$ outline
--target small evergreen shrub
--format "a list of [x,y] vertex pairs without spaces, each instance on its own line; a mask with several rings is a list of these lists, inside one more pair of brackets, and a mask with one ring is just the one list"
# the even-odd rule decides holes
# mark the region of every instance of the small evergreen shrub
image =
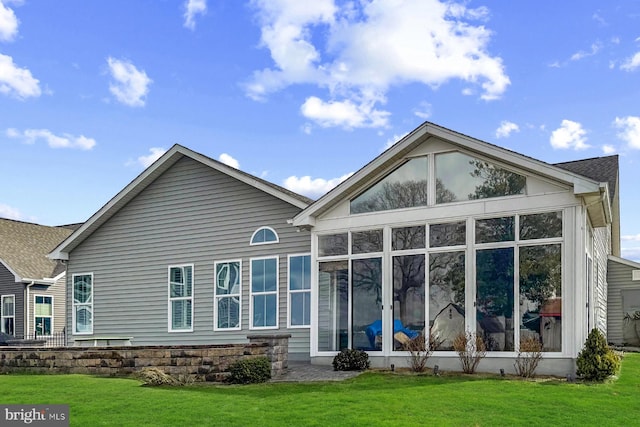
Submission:
[[231,383],[238,384],[260,383],[268,381],[271,377],[271,363],[267,357],[259,357],[255,358],[238,360],[229,366],[229,370],[230,374],[227,380]]
[[361,350],[351,349],[343,349],[340,353],[335,356],[332,363],[335,371],[344,371],[365,370],[369,368],[370,364],[367,353]]
[[589,334],[583,349],[579,354],[577,360],[577,375],[588,381],[602,381],[618,372],[620,367],[620,358],[607,344],[604,335],[595,327]]

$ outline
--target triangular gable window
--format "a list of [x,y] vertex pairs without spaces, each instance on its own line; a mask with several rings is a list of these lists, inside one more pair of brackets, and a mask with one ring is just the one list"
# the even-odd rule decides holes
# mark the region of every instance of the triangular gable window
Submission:
[[428,183],[428,167],[427,156],[409,160],[355,198],[351,200],[350,208],[351,214],[381,211],[427,205]]
[[435,158],[436,188],[436,204],[462,201],[525,194],[526,182],[526,177],[499,167],[483,160],[479,160],[470,156],[457,152],[437,154]]

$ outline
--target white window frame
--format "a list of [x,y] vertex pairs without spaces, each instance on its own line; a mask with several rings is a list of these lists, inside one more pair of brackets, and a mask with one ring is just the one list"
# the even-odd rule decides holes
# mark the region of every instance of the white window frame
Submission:
[[[260,330],[279,329],[279,256],[266,256],[264,257],[260,257],[250,258],[250,273],[249,277],[250,305],[250,330]],[[276,262],[276,291],[260,292],[253,292],[253,261],[268,260],[273,258]],[[276,295],[276,310],[275,317],[276,321],[274,326],[254,326],[254,296],[258,296],[261,295]]]
[[[255,230],[251,237],[250,242],[250,246],[265,245],[274,244],[279,243],[279,236],[277,232],[272,228],[268,226],[263,226]],[[258,242],[254,242],[254,239],[258,233],[263,230],[268,230],[274,233],[276,240],[274,241]]]
[[[37,325],[36,319],[39,317],[44,318],[50,317],[51,321],[51,325],[50,327],[51,335],[46,335],[42,334],[37,336],[47,337],[51,337],[55,330],[54,313],[54,295],[38,294],[33,294],[33,331],[35,336]],[[46,316],[38,315],[36,308],[36,300],[38,297],[47,298],[51,298],[51,316]]]
[[[178,264],[176,265],[169,265],[167,269],[167,287],[168,309],[168,332],[193,332],[194,316],[195,306],[194,302],[195,286],[195,271],[194,264]],[[171,268],[185,268],[190,266],[192,279],[191,284],[191,296],[185,297],[171,297]],[[172,305],[172,301],[191,301],[191,309],[190,328],[174,329],[172,320],[173,316]]]
[[[0,296],[0,327],[1,332],[9,334],[4,327],[5,323],[5,319],[13,319],[13,331],[9,335],[15,336],[15,313],[16,305],[15,294],[9,294]],[[5,299],[12,298],[13,302],[13,315],[7,316],[3,309],[4,307]]]
[[[242,330],[242,263],[242,259],[236,259],[234,260],[214,261],[214,308],[213,312],[214,318],[214,331],[227,331]],[[218,272],[217,274],[218,265],[225,264],[230,264],[233,263],[238,263],[239,267],[239,276],[238,293],[218,295]],[[233,328],[221,328],[218,324],[218,301],[227,298],[234,298],[234,297],[238,299],[239,305],[239,313],[238,326]]]
[[[311,315],[310,317],[309,324],[292,325],[291,320],[292,320],[291,311],[293,307],[292,304],[292,294],[303,294],[307,293],[311,296],[311,271],[313,270],[313,266],[311,264],[311,253],[304,253],[302,254],[292,254],[288,255],[287,270],[288,277],[287,278],[287,291],[288,295],[287,302],[287,318],[288,316],[287,324],[288,328],[302,328],[307,329],[311,327]],[[309,257],[310,264],[309,277],[309,289],[293,290],[291,288],[291,258],[299,258],[301,257]],[[311,311],[312,304],[310,298],[310,305],[309,310]]]
[[[71,283],[72,287],[72,335],[89,335],[93,334],[94,316],[93,308],[94,286],[94,278],[93,273],[80,273],[76,274],[73,274]],[[79,276],[89,276],[91,279],[91,294],[89,303],[76,303],[75,292],[75,278]],[[90,330],[85,332],[78,332],[76,328],[76,319],[77,307],[87,307],[91,314],[91,321]]]

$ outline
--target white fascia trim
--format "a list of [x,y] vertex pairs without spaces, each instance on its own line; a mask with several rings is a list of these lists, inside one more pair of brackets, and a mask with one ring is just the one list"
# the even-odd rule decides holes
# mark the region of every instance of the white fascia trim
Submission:
[[608,259],[611,261],[628,266],[635,269],[640,269],[640,263],[630,260],[622,258],[612,255],[608,255]]
[[55,279],[51,278],[36,279],[26,278],[22,278],[21,282],[28,282],[31,284],[47,285],[51,285],[55,283]]

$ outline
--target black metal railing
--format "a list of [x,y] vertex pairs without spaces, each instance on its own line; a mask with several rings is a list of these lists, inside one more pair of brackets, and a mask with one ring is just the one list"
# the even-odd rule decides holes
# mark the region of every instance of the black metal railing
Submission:
[[44,335],[36,333],[27,334],[23,336],[16,336],[14,340],[18,342],[12,342],[13,345],[22,345],[29,346],[33,345],[47,347],[62,347],[67,346],[66,333],[63,329],[63,331],[53,333],[48,335]]

